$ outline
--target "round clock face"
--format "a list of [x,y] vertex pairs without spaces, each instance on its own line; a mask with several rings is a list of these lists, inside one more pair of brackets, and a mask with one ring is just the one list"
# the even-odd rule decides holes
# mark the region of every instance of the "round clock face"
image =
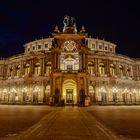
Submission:
[[68,51],[73,51],[76,47],[76,43],[73,41],[65,41],[64,44],[64,48]]

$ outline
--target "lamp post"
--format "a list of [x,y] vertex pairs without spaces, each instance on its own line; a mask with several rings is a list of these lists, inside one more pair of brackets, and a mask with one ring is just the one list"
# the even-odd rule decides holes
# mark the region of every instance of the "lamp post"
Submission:
[[33,94],[34,98],[33,96],[33,102],[37,102],[38,104],[38,97],[40,90],[41,89],[37,86],[34,91],[34,96]]
[[134,97],[134,102],[136,103],[137,100],[136,97],[137,90],[135,89],[134,88],[132,92]]
[[25,103],[27,99],[26,100],[27,96],[27,88],[25,86],[22,90],[22,92],[23,102]]
[[7,89],[5,89],[3,90],[4,96],[4,103],[5,101],[5,97],[7,93]]
[[127,99],[127,98],[129,91],[127,88],[125,88],[123,94],[124,92],[124,101],[126,104],[128,100]]
[[101,94],[101,103],[105,103],[106,101],[106,91],[104,87],[101,87],[99,90],[99,91]]
[[117,102],[117,98],[118,88],[114,87],[113,90],[113,102],[116,103]]

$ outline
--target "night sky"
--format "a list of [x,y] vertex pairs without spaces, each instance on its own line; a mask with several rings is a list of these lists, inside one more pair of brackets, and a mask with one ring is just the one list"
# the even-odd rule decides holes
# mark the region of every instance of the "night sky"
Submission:
[[95,0],[97,1],[91,0],[46,0],[27,0],[29,1],[23,0],[4,0],[4,2],[1,0],[0,3],[0,57],[6,57],[23,52],[23,45],[28,42],[36,39],[45,38],[50,36],[56,24],[62,31],[63,25],[63,18],[67,15],[75,17],[78,30],[84,25],[87,31],[92,37],[102,39],[113,42],[113,43],[117,44],[117,52],[132,57],[140,57],[140,12],[139,3],[134,0],[130,2],[123,0],[115,0],[109,1],[107,0],[103,1]]

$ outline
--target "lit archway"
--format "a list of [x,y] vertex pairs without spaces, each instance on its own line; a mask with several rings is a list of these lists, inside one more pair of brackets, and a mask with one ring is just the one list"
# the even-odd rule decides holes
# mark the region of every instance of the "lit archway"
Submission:
[[96,100],[95,91],[95,87],[94,87],[90,85],[89,88],[89,94],[91,98],[89,99],[91,99],[91,103],[95,102],[94,103],[97,101]]
[[30,66],[31,65],[27,64],[25,66],[25,75],[28,75],[30,72]]
[[104,75],[105,73],[105,65],[102,63],[100,63],[99,66],[99,73],[100,75]]
[[94,63],[92,62],[88,62],[88,73],[90,74],[94,74],[95,70]]
[[119,65],[119,75],[122,77],[124,73],[124,69],[122,65]]
[[51,62],[47,62],[45,66],[45,75],[48,76],[51,72]]
[[41,68],[40,63],[36,63],[34,66],[35,70],[34,68],[35,72],[34,74],[37,76],[41,75],[40,74]]
[[115,74],[115,65],[114,64],[110,64],[109,71],[111,76],[114,76]]
[[77,102],[77,84],[74,80],[70,79],[66,80],[65,80],[63,84],[63,90],[62,97],[65,101],[66,104],[71,104],[72,103],[76,104]]

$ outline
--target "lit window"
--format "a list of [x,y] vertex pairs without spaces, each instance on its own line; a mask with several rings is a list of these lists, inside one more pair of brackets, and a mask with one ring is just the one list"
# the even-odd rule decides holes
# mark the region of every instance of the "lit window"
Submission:
[[119,75],[122,76],[123,76],[123,66],[121,64],[119,67]]
[[35,50],[35,46],[33,46],[33,50]]
[[40,65],[41,64],[37,63],[35,65],[35,75],[38,75],[36,76],[40,75],[40,68],[41,70]]
[[92,44],[92,49],[95,49],[95,44]]
[[91,62],[89,62],[88,65],[88,72],[91,74],[95,73],[94,72],[94,64]]
[[48,75],[51,73],[51,62],[48,62],[45,67],[45,74]]
[[113,50],[111,46],[110,50],[112,53]]
[[20,64],[16,69],[16,76],[19,76],[20,74]]
[[41,49],[41,45],[38,45],[38,49]]
[[45,48],[48,48],[48,44],[45,44]]
[[9,76],[12,77],[13,75],[13,68],[10,68],[9,71]]
[[106,51],[108,49],[106,45],[105,48]]
[[115,68],[114,64],[111,64],[110,67],[110,75],[113,75],[111,76],[115,75]]
[[131,70],[128,66],[127,68],[127,72],[126,74],[129,78],[131,75]]
[[102,45],[99,45],[99,49],[102,49]]
[[25,66],[25,75],[28,75],[30,72],[30,66],[31,65],[27,64]]
[[100,65],[99,63],[99,72],[101,75],[105,74],[105,66],[102,62]]

